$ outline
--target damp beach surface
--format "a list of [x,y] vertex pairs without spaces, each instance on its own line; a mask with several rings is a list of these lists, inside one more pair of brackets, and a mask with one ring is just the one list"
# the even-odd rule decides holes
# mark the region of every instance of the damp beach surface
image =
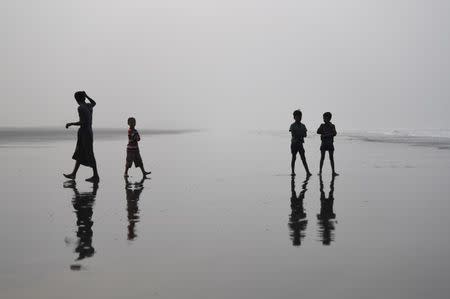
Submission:
[[131,168],[129,182],[123,178],[127,130],[94,130],[94,148],[101,178],[98,189],[83,180],[91,175],[91,169],[81,168],[75,183],[68,181],[61,175],[74,167],[71,158],[75,144],[73,132],[47,129],[25,130],[1,129],[0,134],[0,160],[2,167],[0,178],[0,239],[0,299],[21,298],[243,298],[444,298],[450,290],[450,198],[450,151],[442,139],[395,141],[359,134],[337,136],[335,156],[337,171],[342,174],[332,181],[327,159],[321,183],[317,174],[320,139],[315,136],[306,138],[305,146],[308,163],[314,175],[306,181],[301,161],[297,160],[297,175],[293,182],[290,175],[289,132],[273,132],[162,131],[141,131],[141,153],[146,167],[152,171],[149,179],[141,182],[139,169]]

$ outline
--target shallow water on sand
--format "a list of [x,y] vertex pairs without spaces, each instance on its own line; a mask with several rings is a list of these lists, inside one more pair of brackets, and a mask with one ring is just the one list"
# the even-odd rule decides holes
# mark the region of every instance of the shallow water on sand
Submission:
[[[126,136],[114,135],[96,140],[95,147],[101,178],[98,190],[82,179],[91,176],[89,169],[81,168],[76,184],[66,182],[61,173],[74,167],[71,158],[75,140],[38,139],[16,146],[13,140],[0,149],[0,159],[3,171],[0,179],[2,206],[0,210],[0,298],[291,298],[295,296],[309,298],[443,298],[450,289],[450,221],[447,215],[450,211],[450,151],[424,147],[372,142],[343,138],[336,139],[336,165],[342,174],[332,182],[327,162],[322,187],[318,176],[314,175],[306,182],[300,165],[293,183],[289,174],[289,136],[281,134],[252,133],[183,132],[179,134],[144,135],[140,145],[144,163],[152,172],[151,179],[140,182],[139,172],[133,168],[129,184],[122,177],[125,152]],[[311,169],[317,170],[319,139],[308,137],[305,147]]]

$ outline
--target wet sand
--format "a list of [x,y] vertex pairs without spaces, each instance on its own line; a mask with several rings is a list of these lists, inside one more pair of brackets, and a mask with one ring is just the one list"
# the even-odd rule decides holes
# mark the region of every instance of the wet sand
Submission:
[[[315,174],[306,183],[300,163],[294,183],[289,175],[289,134],[274,132],[211,132],[205,131],[174,134],[149,134],[142,136],[141,151],[145,164],[154,173],[141,184],[138,170],[132,168],[129,185],[122,176],[125,156],[126,134],[98,138],[94,146],[102,179],[97,189],[83,180],[92,174],[87,168],[81,168],[76,184],[67,182],[60,174],[72,170],[75,139],[40,138],[13,140],[4,136],[0,140],[0,160],[3,167],[0,179],[2,206],[0,210],[0,298],[6,298],[249,298],[444,298],[450,290],[450,218],[450,150],[429,146],[413,146],[407,143],[369,142],[357,138],[341,137],[336,140],[336,166],[341,175],[332,182],[327,160],[321,189],[319,177]],[[308,138],[305,147],[310,168],[317,173],[319,138]]]

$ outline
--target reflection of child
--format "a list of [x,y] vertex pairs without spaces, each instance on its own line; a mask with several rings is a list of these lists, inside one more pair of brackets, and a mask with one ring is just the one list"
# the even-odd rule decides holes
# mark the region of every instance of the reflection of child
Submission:
[[140,137],[138,132],[135,128],[136,122],[135,118],[131,117],[128,120],[129,129],[128,132],[128,138],[127,153],[125,171],[124,176],[128,178],[128,171],[131,167],[134,162],[135,167],[139,167],[142,171],[143,177],[144,177],[152,172],[146,172],[144,168],[143,162],[139,151],[138,142],[140,141]]
[[321,202],[320,212],[317,216],[319,229],[319,233],[321,237],[323,245],[330,245],[332,241],[334,241],[335,235],[334,237],[335,222],[331,220],[336,219],[336,215],[333,210],[334,196],[334,181],[335,177],[333,176],[331,180],[329,193],[328,198],[325,196],[324,187],[322,176],[320,176],[320,204]]
[[317,133],[321,135],[321,145],[320,149],[321,153],[320,164],[320,169],[319,174],[321,174],[326,151],[328,151],[333,175],[339,175],[335,172],[334,159],[334,138],[337,134],[334,124],[331,123],[332,114],[329,112],[325,112],[323,116],[324,123],[318,128]]
[[140,182],[132,183],[129,181],[128,177],[125,177],[125,188],[126,192],[127,208],[128,228],[127,239],[131,241],[137,237],[136,230],[136,225],[139,221],[139,209],[138,204],[139,198],[144,188],[144,183],[145,177],[142,178]]

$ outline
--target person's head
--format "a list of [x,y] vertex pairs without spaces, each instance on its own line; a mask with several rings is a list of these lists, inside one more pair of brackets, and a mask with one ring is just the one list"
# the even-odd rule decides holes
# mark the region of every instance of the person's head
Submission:
[[136,119],[133,117],[129,117],[127,122],[130,128],[134,128],[136,125]]
[[293,116],[296,122],[300,122],[302,118],[302,112],[300,110],[296,110],[293,112]]
[[325,123],[327,123],[331,121],[332,115],[330,112],[325,112],[323,115],[323,119]]
[[77,103],[80,104],[84,103],[85,101],[85,92],[83,91],[79,91],[75,92],[74,96],[76,100]]

